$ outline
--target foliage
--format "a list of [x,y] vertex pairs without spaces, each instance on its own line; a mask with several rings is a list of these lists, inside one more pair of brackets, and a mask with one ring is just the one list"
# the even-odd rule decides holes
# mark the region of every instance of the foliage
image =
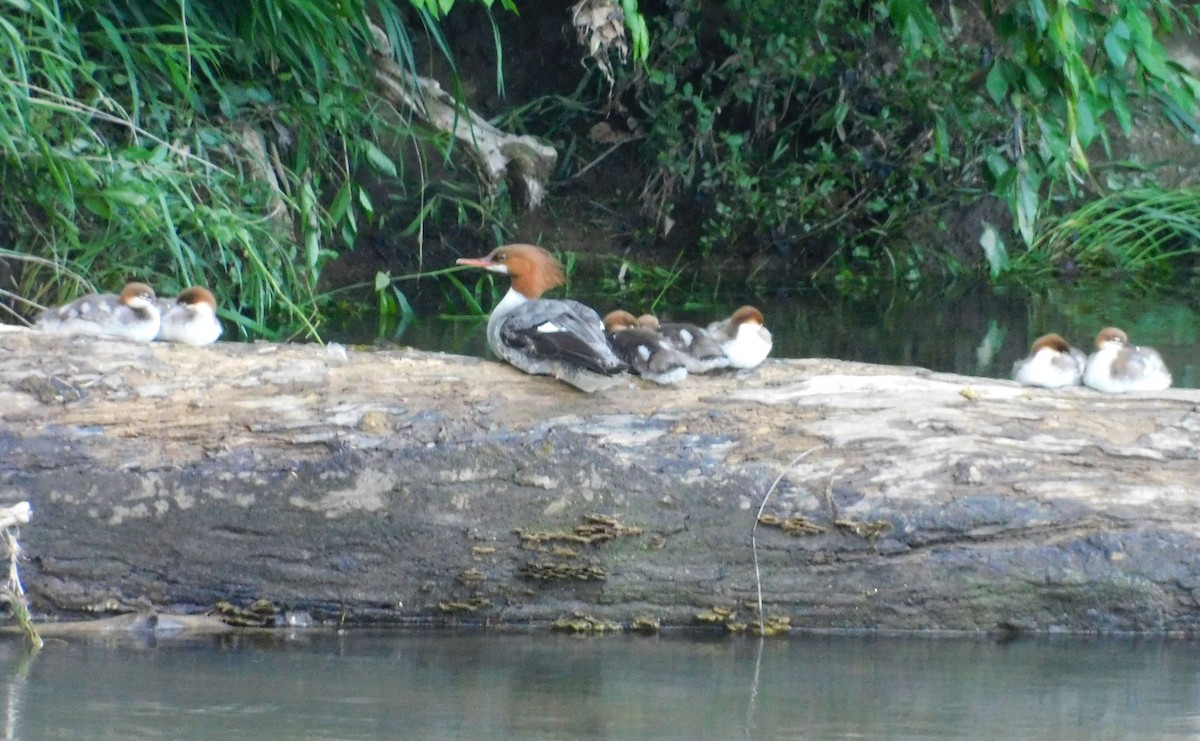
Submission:
[[[971,156],[950,138],[968,124],[962,113],[942,105],[959,94],[978,62],[932,36],[923,53],[900,54],[894,28],[929,27],[929,15],[890,18],[896,7],[816,2],[785,4],[760,0],[740,0],[729,4],[731,16],[713,36],[704,36],[705,23],[660,22],[660,43],[639,96],[651,124],[646,146],[657,155],[658,167],[642,195],[658,218],[675,208],[704,214],[700,244],[706,253],[745,243],[764,244],[791,259],[817,267],[838,256],[841,264],[878,261],[882,256],[877,244],[899,233],[915,213],[948,196],[943,183],[964,181],[964,161]],[[682,12],[700,13],[699,2],[684,2]]]
[[[1200,83],[1167,59],[1158,36],[1193,23],[1186,7],[1167,0],[1023,0],[978,6],[899,0],[864,3],[670,0],[663,15],[643,17],[636,0],[621,0],[637,66],[615,93],[642,121],[640,146],[653,166],[640,195],[658,225],[696,223],[701,251],[741,256],[747,244],[858,287],[872,271],[914,279],[934,265],[955,272],[957,258],[941,245],[907,243],[915,222],[936,223],[941,209],[990,191],[1005,199],[1026,249],[1018,253],[994,227],[973,250],[995,277],[1028,264],[1036,269],[1067,259],[1128,268],[1177,256],[1194,228],[1197,199],[1148,187],[1107,196],[1114,179],[1095,176],[1117,130],[1129,133],[1138,105],[1157,104],[1167,119],[1195,130]],[[372,92],[374,25],[385,30],[398,60],[415,67],[414,28],[448,56],[450,45],[437,26],[455,0],[250,0],[239,4],[211,0],[10,0],[0,8],[0,178],[0,279],[0,296],[49,304],[88,289],[112,290],[130,278],[149,278],[164,295],[193,283],[207,283],[244,334],[316,330],[322,307],[317,279],[331,255],[356,243],[364,225],[384,226],[420,245],[431,219],[494,230],[496,213],[477,190],[427,173],[426,152],[449,156],[453,140],[420,132]],[[410,313],[401,281],[382,273],[374,285],[380,317]],[[492,284],[463,285],[451,277],[443,288],[454,305],[473,313]],[[680,252],[659,294],[678,285],[686,262]],[[562,99],[564,116],[594,115],[579,99]],[[1060,215],[1065,202],[1100,196],[1076,214]],[[536,133],[553,135],[567,127],[552,123]]]
[[[627,82],[649,123],[643,149],[658,163],[643,189],[643,205],[657,222],[701,222],[699,243],[706,254],[751,245],[821,272],[830,267],[843,279],[864,271],[912,277],[935,263],[957,271],[951,250],[939,256],[922,245],[904,243],[919,218],[926,223],[944,207],[992,191],[1009,205],[1015,229],[1028,247],[1038,242],[1039,218],[1052,216],[1052,204],[1106,190],[1093,176],[1094,142],[1110,153],[1110,122],[1129,133],[1131,96],[1159,102],[1167,119],[1193,128],[1200,84],[1167,58],[1157,36],[1189,21],[1171,0],[1121,0],[1103,8],[1075,0],[1030,0],[982,6],[934,4],[925,0],[894,0],[873,4],[734,0],[720,17],[696,0],[679,0],[669,16],[655,18],[656,44],[645,77]],[[1013,265],[995,228],[975,259],[998,275]]]
[[1123,189],[1090,201],[1068,214],[1049,220],[1049,226],[1040,232],[1034,247],[1041,264],[1060,265],[1069,260],[1084,264],[1102,266],[1125,272],[1140,272],[1152,268],[1163,270],[1179,257],[1200,255],[1200,189],[1186,188],[1167,190],[1155,187]]
[[1089,150],[1098,141],[1106,153],[1112,153],[1108,123],[1113,120],[1127,137],[1134,123],[1129,97],[1139,95],[1159,101],[1167,118],[1200,134],[1196,118],[1200,82],[1170,60],[1155,33],[1168,34],[1180,23],[1188,24],[1187,15],[1171,0],[1117,0],[1102,8],[1065,0],[1029,0],[1000,6],[986,2],[985,10],[1004,52],[998,56],[987,74],[986,87],[993,101],[1011,116],[1012,139],[987,152],[987,169],[993,188],[1011,204],[1018,232],[1026,245],[1034,246],[1039,214],[1056,198],[1104,190],[1092,177]]
[[649,56],[650,42],[649,28],[644,15],[640,12],[637,0],[621,0],[621,4],[624,20],[631,36],[633,50],[632,55],[635,62],[645,62]]
[[[407,16],[389,0],[252,0],[243,3],[112,0],[29,0],[0,4],[0,31],[10,51],[0,59],[0,229],[13,249],[6,256],[16,275],[12,292],[32,302],[53,303],[85,290],[114,288],[132,277],[149,278],[164,295],[196,282],[212,286],[229,318],[251,333],[291,327],[312,335],[319,318],[317,283],[321,268],[340,244],[353,244],[361,221],[376,218],[364,174],[390,179],[404,176],[403,165],[386,152],[394,138],[415,134],[404,119],[386,117],[372,91],[373,22],[383,26],[398,57],[413,62],[407,28],[416,21],[438,42],[437,20],[454,2],[414,0]],[[86,276],[85,285],[59,279],[72,275]]]

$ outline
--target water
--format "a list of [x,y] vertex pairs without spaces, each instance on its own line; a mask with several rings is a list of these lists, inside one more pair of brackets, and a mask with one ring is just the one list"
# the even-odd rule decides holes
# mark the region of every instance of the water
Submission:
[[[1158,348],[1173,373],[1176,387],[1200,388],[1200,315],[1196,291],[1187,287],[1152,289],[1140,285],[1102,282],[1078,285],[1053,285],[1040,294],[998,290],[983,286],[919,294],[901,288],[884,290],[868,296],[847,297],[811,289],[781,293],[771,297],[726,294],[711,306],[658,311],[663,318],[704,324],[728,314],[742,302],[760,306],[775,339],[773,357],[823,357],[896,365],[919,366],[933,370],[996,378],[1009,378],[1013,361],[1025,356],[1034,338],[1054,330],[1088,353],[1098,330],[1111,324],[1125,329],[1133,342]],[[435,302],[420,309],[421,318],[382,331],[385,339],[422,349],[481,356],[487,355],[482,318],[437,318],[457,308]],[[376,323],[353,322],[331,327],[330,339],[367,343],[379,334]],[[650,309],[647,299],[573,295],[603,312],[625,307],[639,313]]]
[[1193,738],[1200,734],[1200,646],[1187,641],[1154,639],[1028,639],[1002,643],[982,638],[800,636],[784,640],[612,636],[586,639],[557,635],[419,633],[401,631],[231,636],[148,641],[131,639],[51,641],[38,655],[26,659],[17,640],[0,641],[5,729],[9,739],[251,738],[256,739],[607,739],[986,738],[990,739]]

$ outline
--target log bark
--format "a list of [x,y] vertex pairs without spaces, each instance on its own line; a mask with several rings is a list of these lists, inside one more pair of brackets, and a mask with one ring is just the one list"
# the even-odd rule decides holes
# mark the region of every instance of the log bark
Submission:
[[[243,606],[258,599],[320,619],[364,623],[548,621],[578,612],[621,623],[645,616],[669,625],[750,621],[757,598],[753,534],[765,609],[801,628],[1187,632],[1200,617],[1200,518],[1196,503],[1200,392],[1186,390],[1110,397],[1081,388],[1047,392],[1001,381],[830,360],[770,360],[755,372],[690,378],[681,389],[628,385],[595,396],[485,360],[406,350],[380,351],[301,345],[223,343],[207,348],[54,337],[21,328],[0,330],[0,504],[29,500],[35,517],[20,535],[28,559],[22,572],[36,616],[63,617],[143,609],[201,612],[224,600]],[[752,534],[758,508],[767,516]]]

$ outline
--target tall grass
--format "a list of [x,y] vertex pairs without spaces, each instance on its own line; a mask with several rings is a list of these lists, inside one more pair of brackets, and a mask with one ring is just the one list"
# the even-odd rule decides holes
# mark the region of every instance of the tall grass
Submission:
[[404,15],[388,0],[249,0],[233,3],[216,0],[24,0],[0,4],[0,114],[0,233],[14,284],[0,288],[32,302],[15,308],[56,303],[88,289],[112,290],[133,277],[148,280],[164,295],[196,282],[212,287],[227,315],[248,334],[298,331],[313,336],[321,315],[316,285],[322,265],[341,247],[354,242],[359,222],[373,217],[372,203],[360,180],[364,169],[387,179],[403,174],[380,145],[379,102],[372,93],[372,20],[385,29],[398,55],[413,58]]
[[1132,273],[1158,268],[1167,268],[1180,258],[1200,255],[1200,189],[1190,188],[1166,190],[1154,186],[1117,191],[1091,201],[1071,213],[1050,220],[1048,226],[1041,233],[1030,254],[1034,259],[1049,258],[1052,263],[1070,259],[1085,268],[1111,268]]

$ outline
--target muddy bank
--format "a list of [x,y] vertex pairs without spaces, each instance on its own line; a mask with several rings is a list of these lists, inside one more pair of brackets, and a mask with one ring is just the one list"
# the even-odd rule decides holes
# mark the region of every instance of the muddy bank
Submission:
[[675,391],[632,384],[592,397],[489,361],[412,351],[374,352],[301,345],[225,344],[203,349],[49,337],[21,329],[0,331],[0,502],[31,501],[35,518],[21,534],[28,558],[23,574],[35,616],[55,619],[144,609],[202,613],[223,600],[243,607],[261,598],[289,613],[353,623],[550,621],[578,611],[624,624],[642,616],[670,625],[691,624],[716,605],[749,620],[757,596],[750,539],[756,511],[771,490],[756,537],[765,607],[800,628],[975,629],[1191,631],[1200,615],[1200,513],[1195,505],[1200,392],[1184,390],[1112,398],[1083,389],[1044,392],[1001,381],[828,360],[772,360],[752,374],[697,377]]

